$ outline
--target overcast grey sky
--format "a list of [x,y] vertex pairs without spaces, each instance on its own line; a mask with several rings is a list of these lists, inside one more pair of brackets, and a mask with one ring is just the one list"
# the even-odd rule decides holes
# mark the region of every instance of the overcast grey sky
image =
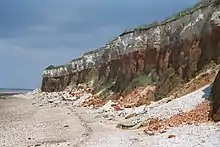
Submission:
[[101,46],[105,44],[110,40],[126,29],[148,23],[157,20],[161,20],[170,15],[195,4],[197,0],[113,0],[0,0],[0,64],[1,68],[0,77],[0,87],[15,88],[32,88],[39,87],[41,83],[41,73],[44,68],[51,64],[57,65],[66,63],[75,57],[79,56],[84,52]]

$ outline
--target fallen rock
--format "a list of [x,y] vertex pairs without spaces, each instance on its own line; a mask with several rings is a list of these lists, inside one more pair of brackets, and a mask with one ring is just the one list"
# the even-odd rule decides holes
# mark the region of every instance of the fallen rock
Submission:
[[154,86],[149,85],[145,87],[140,87],[136,88],[131,92],[127,92],[121,95],[124,95],[120,97],[123,97],[119,99],[118,102],[120,105],[126,108],[130,108],[137,107],[144,105],[149,104],[153,101],[156,101],[154,94],[156,87]]
[[77,100],[77,97],[66,97],[68,98],[64,98],[64,100],[69,101],[73,101]]
[[155,135],[156,134],[152,131],[150,131],[144,130],[144,132],[148,135],[153,136],[151,135]]
[[103,116],[105,118],[109,118],[107,119],[111,120],[115,117],[115,113],[112,111],[107,111],[109,112],[105,112]]
[[135,107],[133,113],[135,113],[137,115],[145,113],[147,110],[146,111],[146,107],[147,106],[144,105],[140,106],[136,108]]
[[170,127],[177,127],[183,125],[189,125],[201,123],[207,122],[209,119],[209,113],[210,109],[209,102],[207,101],[205,101],[203,102],[195,107],[195,108],[188,112],[186,112],[174,115],[170,118],[161,120],[161,119],[156,118],[154,119],[150,119],[149,125],[147,130],[154,131],[158,131],[165,130]]
[[102,99],[93,95],[90,99],[88,99],[84,102],[82,106],[85,107],[95,108],[99,108],[103,106],[105,104],[105,100]]
[[164,128],[164,130],[160,130],[159,133],[162,133],[160,134],[165,133],[167,132]]
[[213,84],[210,97],[211,101],[211,107],[210,116],[212,120],[216,121],[220,121],[220,70],[217,75]]
[[114,105],[114,110],[117,111],[123,110],[120,106],[116,105],[115,107]]
[[151,108],[158,107],[159,106],[169,102],[172,101],[172,97],[167,97],[169,98],[163,98],[163,99],[156,102],[154,102],[147,107]]
[[44,106],[42,105],[44,104],[39,104],[40,107]]
[[131,108],[125,108],[117,114],[122,117],[128,117],[128,116],[133,114],[133,109]]
[[128,122],[120,123],[116,126],[119,128],[120,128],[124,129],[133,127],[137,124],[131,121],[126,121]]
[[93,96],[91,95],[93,94],[90,93],[86,94],[82,96],[77,100],[75,102],[73,105],[75,106],[79,106],[83,105],[84,102],[91,97]]
[[116,106],[116,102],[115,104],[112,100],[109,100],[104,106],[99,109],[100,112],[103,112],[114,111],[113,106]]
[[175,138],[177,136],[175,135],[169,135],[168,138]]
[[56,104],[60,104],[62,102],[60,100],[56,100],[52,103]]
[[55,98],[54,99],[50,99],[46,100],[50,103],[54,103],[53,102],[59,99]]
[[125,115],[125,119],[128,119],[135,116],[137,114],[133,113],[131,114],[130,114],[126,116]]

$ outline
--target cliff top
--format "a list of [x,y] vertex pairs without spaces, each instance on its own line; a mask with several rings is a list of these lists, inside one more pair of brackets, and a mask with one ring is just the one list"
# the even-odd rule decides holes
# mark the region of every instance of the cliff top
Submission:
[[102,47],[100,48],[86,52],[82,55],[88,55],[92,54],[97,53],[105,49],[105,47]]
[[[146,30],[151,29],[151,28],[163,25],[167,25],[166,24],[176,20],[180,18],[193,13],[194,12],[207,7],[211,5],[218,5],[220,4],[220,0],[203,0],[201,1],[192,7],[184,10],[175,14],[170,17],[166,18],[165,20],[160,22],[156,21],[149,24],[144,24],[146,25],[139,26],[135,28],[126,30],[118,36],[122,36],[131,33],[135,31]],[[89,51],[83,54],[83,56],[84,56],[100,52],[100,51],[105,50],[105,46],[94,50]],[[65,65],[55,66],[52,65],[48,67],[44,70],[48,70],[55,69],[65,67]],[[106,45],[108,45],[115,41],[119,37],[115,37],[115,38],[109,41]],[[72,62],[79,61],[83,59],[83,57],[78,57],[80,58],[73,59],[73,60],[69,62]]]
[[139,26],[135,28],[125,30],[124,32],[119,35],[120,36],[121,36],[131,33],[135,31],[142,30],[147,30],[157,26],[165,25],[166,24],[176,20],[187,15],[191,14],[196,11],[200,9],[206,8],[206,7],[210,6],[210,5],[215,3],[215,4],[220,2],[220,0],[204,0],[200,2],[193,6],[194,7],[187,8],[171,16],[166,18],[165,20],[160,22],[156,21],[152,22],[152,23]]

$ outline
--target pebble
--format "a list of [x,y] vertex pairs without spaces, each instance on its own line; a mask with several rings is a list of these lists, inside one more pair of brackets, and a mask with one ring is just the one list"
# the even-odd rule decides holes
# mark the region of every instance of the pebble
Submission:
[[136,123],[130,122],[122,122],[124,123],[119,123],[117,126],[117,127],[122,128],[128,128],[133,127],[137,124]]
[[[167,119],[173,116],[174,115],[184,112],[187,112],[191,110],[197,106],[198,104],[202,103],[205,99],[204,95],[209,95],[211,90],[211,86],[209,85],[207,85],[193,92],[181,97],[168,102],[169,98],[167,98],[164,100],[162,100],[152,104],[153,105],[146,106],[146,108],[141,112],[140,110],[139,113],[141,115],[137,115],[132,121],[136,121],[136,125],[137,124],[147,120],[154,118],[163,119]],[[133,111],[127,111],[130,109],[126,109],[123,111],[126,111],[130,113],[133,113]],[[122,113],[124,112],[119,112]]]
[[[145,140],[147,144],[145,146],[159,147],[182,146],[196,146],[194,147],[210,146],[219,147],[220,142],[219,138],[220,134],[218,127],[212,125],[210,126],[206,125],[204,126],[200,125],[190,126],[177,127],[170,129],[166,131],[162,131],[158,135],[151,131],[145,131],[145,133],[149,135]],[[137,126],[137,124],[149,118],[154,118],[158,117],[163,118],[168,118],[172,116],[181,112],[189,111],[190,110],[200,103],[206,98],[202,97],[210,92],[210,85],[207,85],[202,88],[194,92],[177,99],[170,101],[169,99],[165,101],[161,104],[156,105],[155,102],[153,108],[152,105],[148,107],[143,106],[136,109],[136,113],[134,109],[129,109],[129,113],[135,114],[139,114],[135,121],[131,120],[119,124],[120,127],[124,128]],[[57,95],[57,93],[41,93],[37,95],[43,99],[42,101],[48,102],[47,100]],[[109,116],[115,115],[112,110],[113,104],[109,103],[106,107],[106,109],[100,113],[108,112]],[[41,146],[41,144],[37,144],[34,146]],[[69,125],[65,125],[64,127],[69,127]],[[61,95],[64,93],[58,93]],[[175,139],[169,139],[171,138],[177,138]],[[152,142],[153,139],[156,142]],[[65,95],[65,97],[69,95]],[[44,104],[38,104],[43,105]]]
[[162,119],[169,118],[174,115],[177,114],[182,113],[180,112],[185,112],[189,111],[199,104],[203,102],[205,99],[204,95],[205,95],[209,94],[211,90],[211,86],[209,85],[207,85],[191,93],[181,97],[173,100],[168,103],[166,103],[157,107],[150,109],[146,112],[149,117],[152,118],[158,118]]
[[66,128],[70,126],[68,125],[63,126]]
[[175,135],[169,135],[168,138],[175,138],[177,136]]
[[155,133],[151,131],[143,131],[147,134],[151,136],[156,134]]

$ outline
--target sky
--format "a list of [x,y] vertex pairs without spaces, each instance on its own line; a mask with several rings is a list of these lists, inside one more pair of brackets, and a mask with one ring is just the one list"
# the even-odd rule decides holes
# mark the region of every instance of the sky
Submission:
[[193,6],[198,0],[114,0],[0,0],[0,65],[1,69],[0,74],[0,87],[15,88],[36,88],[41,86],[41,74],[43,69],[49,65],[55,65],[64,64],[72,60],[73,58],[81,56],[84,52],[101,47],[102,46],[125,30],[137,26],[158,20],[159,21],[185,8]]

